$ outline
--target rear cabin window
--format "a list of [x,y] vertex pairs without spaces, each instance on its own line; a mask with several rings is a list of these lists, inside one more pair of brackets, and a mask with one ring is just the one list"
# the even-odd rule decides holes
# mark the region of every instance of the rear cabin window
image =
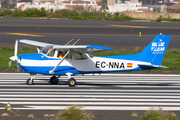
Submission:
[[87,59],[87,56],[85,54],[81,53],[74,53],[74,59],[79,60]]

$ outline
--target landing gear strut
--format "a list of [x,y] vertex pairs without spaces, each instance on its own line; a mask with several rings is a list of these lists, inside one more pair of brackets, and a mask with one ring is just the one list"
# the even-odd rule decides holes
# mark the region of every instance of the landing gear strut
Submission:
[[53,75],[50,79],[50,83],[53,84],[58,84],[58,77],[54,76]]
[[27,79],[27,84],[29,85],[33,85],[34,83],[33,79],[31,80],[32,79]]
[[29,85],[33,85],[34,83],[33,78],[35,77],[34,74],[31,74],[31,78],[27,79],[27,84]]

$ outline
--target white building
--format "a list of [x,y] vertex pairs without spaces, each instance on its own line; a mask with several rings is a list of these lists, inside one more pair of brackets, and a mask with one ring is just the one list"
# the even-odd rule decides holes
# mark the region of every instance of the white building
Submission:
[[21,8],[19,9],[24,10],[28,8],[37,8],[39,9],[43,7],[47,10],[49,9],[53,9],[53,11],[59,10],[60,9],[64,9],[74,6],[85,6],[83,7],[90,6],[97,6],[96,1],[94,0],[77,0],[79,1],[75,0],[59,0],[55,1],[45,0],[34,0],[32,4],[31,3],[19,2],[17,4],[17,8]]
[[142,7],[142,3],[140,2],[138,2],[138,0],[125,1],[125,3],[123,3],[119,0],[118,2],[117,0],[117,3],[113,5],[109,6],[111,5],[108,6],[109,10],[108,11],[113,13],[116,12],[132,11],[137,11],[138,9],[142,9],[140,10],[144,9],[148,9],[148,7]]
[[[75,6],[84,6],[84,7],[88,6],[92,6],[94,8],[98,9],[102,6],[98,6],[96,0],[56,0],[58,1],[50,0],[34,0],[33,3],[26,3],[24,2],[20,3],[18,2],[17,4],[17,8],[21,8],[19,9],[24,10],[28,8],[37,8],[39,9],[43,7],[47,10],[49,9],[53,9],[53,11],[57,11],[56,10],[69,8]],[[113,13],[115,12],[132,11],[137,11],[139,9],[148,9],[148,7],[141,7],[142,5],[142,3],[137,0],[125,1],[125,3],[120,2],[120,0],[116,0],[116,2],[111,0],[107,0],[107,5],[109,9],[108,11]]]

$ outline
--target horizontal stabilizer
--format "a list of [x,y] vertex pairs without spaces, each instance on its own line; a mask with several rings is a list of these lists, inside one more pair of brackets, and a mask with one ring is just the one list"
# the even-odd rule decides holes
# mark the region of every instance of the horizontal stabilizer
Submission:
[[139,67],[143,68],[143,67],[156,68],[168,68],[165,66],[158,65],[146,64],[138,64]]

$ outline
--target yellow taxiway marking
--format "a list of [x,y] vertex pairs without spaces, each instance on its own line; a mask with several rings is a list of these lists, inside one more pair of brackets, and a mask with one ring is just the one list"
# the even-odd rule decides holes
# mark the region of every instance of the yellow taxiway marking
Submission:
[[135,28],[148,28],[150,27],[140,26],[135,26],[123,25],[108,25],[111,26],[118,27],[122,27]]
[[45,35],[36,35],[30,34],[18,33],[6,33],[6,34],[19,35],[23,36],[27,36],[40,37],[45,37]]
[[150,27],[144,26],[138,26],[124,25],[111,25],[97,26],[89,26],[75,25],[3,25],[5,24],[1,25],[0,26],[6,26],[17,27],[15,26],[20,27],[20,26],[23,27],[67,27],[74,28],[78,27],[83,28],[90,28],[88,27],[95,28],[111,28],[115,27],[130,28],[147,28],[162,29],[179,29],[179,27],[157,27],[153,26],[155,27],[151,26]]
[[9,25],[5,24],[7,25],[0,25],[0,26],[4,26],[17,27],[80,27],[84,28],[85,26],[85,28],[90,27],[103,27],[103,28],[108,26],[94,26],[90,25],[92,26],[89,26],[85,25],[87,26],[79,25]]
[[[79,36],[139,36],[139,34],[135,35],[125,34],[86,34],[72,33],[42,33],[40,34],[51,35],[66,35]],[[156,35],[141,35],[144,36],[158,36]]]

